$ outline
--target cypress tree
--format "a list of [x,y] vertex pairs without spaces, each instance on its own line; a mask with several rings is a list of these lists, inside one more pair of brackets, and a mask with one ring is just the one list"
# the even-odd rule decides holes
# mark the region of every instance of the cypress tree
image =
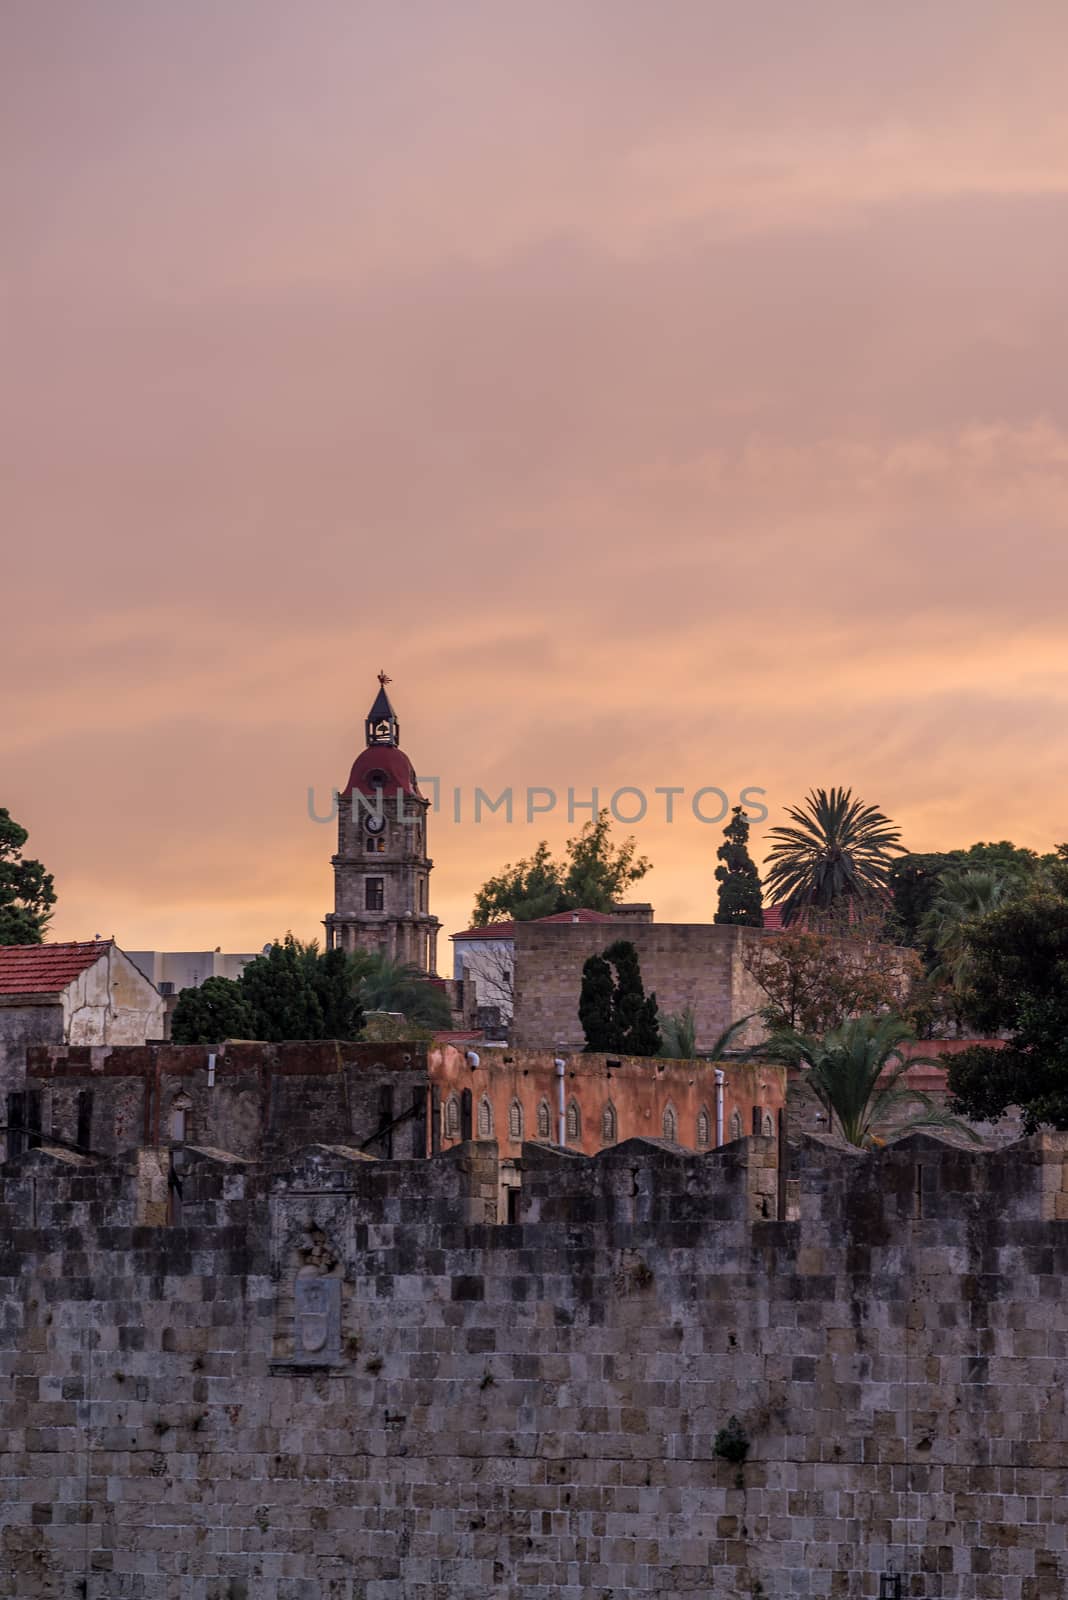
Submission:
[[714,923],[763,927],[762,897],[760,880],[757,868],[748,851],[749,822],[741,806],[736,806],[724,831],[725,842],[717,850],[717,857],[723,864],[716,868],[715,877],[719,881],[718,906],[714,919]]
[[579,1016],[586,1038],[585,1051],[601,1053],[617,1049],[613,1006],[614,986],[611,966],[603,956],[591,955],[584,964],[579,1009]]
[[579,1014],[586,1036],[586,1052],[610,1052],[641,1056],[656,1056],[662,1045],[655,994],[645,995],[637,952],[630,941],[617,941],[602,954],[589,957],[584,965]]

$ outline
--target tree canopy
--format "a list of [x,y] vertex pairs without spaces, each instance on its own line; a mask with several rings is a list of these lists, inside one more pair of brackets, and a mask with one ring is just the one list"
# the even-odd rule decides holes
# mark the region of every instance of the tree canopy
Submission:
[[839,1026],[853,1015],[888,1011],[899,1014],[910,1010],[913,991],[923,972],[917,953],[892,947],[882,942],[882,921],[876,914],[855,922],[847,938],[831,936],[808,928],[794,927],[756,942],[742,957],[747,970],[768,999],[760,1014],[771,1030],[794,1030],[814,1036]]
[[579,1009],[579,1016],[586,1038],[586,1052],[609,1052],[637,1056],[656,1056],[662,1045],[655,994],[645,995],[637,950],[631,941],[618,940],[599,955],[591,955],[584,964]]
[[763,927],[762,893],[758,870],[749,853],[748,844],[750,824],[741,805],[733,808],[731,819],[724,829],[724,841],[716,854],[722,864],[716,868],[715,876],[719,883],[718,904],[714,919],[715,923]]
[[41,861],[22,857],[22,850],[28,839],[28,831],[14,820],[6,808],[0,807],[0,945],[42,944],[56,899],[52,875],[46,872]]
[[893,905],[886,933],[897,943],[910,945],[924,950],[928,965],[933,965],[937,955],[925,942],[924,924],[941,892],[943,876],[948,872],[983,870],[995,873],[1013,890],[1021,889],[1056,858],[1054,854],[1043,856],[1002,839],[998,842],[981,842],[947,852],[902,854],[890,864],[887,882]]
[[786,926],[805,916],[810,923],[836,917],[840,920],[885,899],[892,856],[901,850],[899,831],[882,812],[853,798],[851,789],[812,790],[801,807],[786,808],[792,823],[770,829],[771,848],[766,859],[765,887],[783,906],[783,919]]
[[472,925],[483,926],[502,920],[527,921],[580,907],[608,913],[630,885],[640,880],[650,870],[650,860],[637,854],[637,844],[632,835],[617,845],[612,842],[610,812],[604,807],[595,819],[588,821],[578,833],[566,842],[563,860],[554,859],[546,841],[540,842],[531,858],[506,866],[482,885],[476,896]]
[[1007,1033],[1005,1047],[975,1046],[949,1059],[949,1086],[957,1109],[976,1119],[997,1119],[1011,1106],[1020,1106],[1029,1132],[1044,1124],[1068,1129],[1068,845],[1062,845],[1054,857],[1046,858],[1025,889],[966,927],[965,936],[970,958],[964,1005],[969,1020],[989,1033]]
[[447,1028],[451,1021],[451,1010],[445,993],[414,966],[394,961],[385,956],[358,953],[355,959],[359,978],[359,995],[365,1010],[383,1013],[402,1013],[407,1023],[426,1028]]
[[358,991],[359,973],[352,956],[339,949],[322,952],[315,941],[305,944],[288,934],[282,942],[275,941],[265,953],[248,962],[237,981],[213,977],[199,987],[181,990],[172,1019],[172,1038],[179,1043],[212,1043],[228,1037],[244,1037],[274,1042],[330,1038],[355,1039],[363,1028],[363,1013]]
[[260,1037],[252,1009],[246,1001],[240,981],[212,975],[198,987],[188,987],[180,991],[171,1020],[171,1039],[181,1044],[217,1043],[225,1039]]
[[[856,1016],[820,1037],[793,1030],[779,1031],[766,1046],[767,1055],[808,1069],[804,1080],[844,1139],[858,1148],[869,1148],[882,1142],[878,1131],[899,1135],[923,1128],[950,1128],[974,1138],[974,1134],[924,1094],[903,1084],[909,1064],[933,1065],[931,1058],[907,1055],[905,1047],[912,1037],[911,1027],[899,1017],[885,1014]],[[918,1104],[921,1109],[906,1117],[906,1109]]]

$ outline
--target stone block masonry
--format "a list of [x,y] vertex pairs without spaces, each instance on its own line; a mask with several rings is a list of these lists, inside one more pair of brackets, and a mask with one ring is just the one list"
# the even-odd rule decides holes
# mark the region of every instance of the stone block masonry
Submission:
[[[572,924],[518,923],[515,928],[513,1041],[518,1047],[583,1049],[584,1037],[578,1017],[583,963],[589,955],[600,953],[615,940],[626,939],[637,948],[645,991],[655,993],[661,1013],[680,1012],[692,1006],[696,1019],[698,1048],[710,1048],[720,1033],[734,1022],[759,1010],[768,1000],[745,968],[745,953],[768,937],[761,930],[711,924],[662,924],[620,920],[611,924]],[[756,1043],[767,1032],[756,1018],[737,1039],[737,1045]]]
[[[257,1162],[188,1147],[160,1153],[181,1189],[166,1225],[144,1152],[96,1159],[43,1146],[0,1168],[0,1596],[136,1600],[624,1600],[628,1597],[873,1597],[893,1560],[908,1596],[963,1600],[1059,1600],[1068,1590],[1068,1458],[1064,1390],[1068,1336],[1065,1142],[1047,1137],[976,1155],[916,1136],[868,1157],[801,1140],[784,1184],[770,1140],[748,1139],[702,1155],[632,1140],[596,1156],[525,1146],[517,1223],[498,1221],[498,1151],[486,1141],[422,1161],[375,1161],[344,1144],[311,1146],[291,1158]],[[743,1463],[717,1455],[716,1437],[734,1415],[750,1444]]]

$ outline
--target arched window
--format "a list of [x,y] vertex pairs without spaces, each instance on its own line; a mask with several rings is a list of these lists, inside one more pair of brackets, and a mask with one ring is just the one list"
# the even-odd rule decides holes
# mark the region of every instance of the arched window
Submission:
[[537,1139],[547,1141],[551,1139],[552,1127],[551,1109],[547,1100],[542,1099],[538,1105],[537,1114]]
[[523,1137],[523,1112],[522,1107],[518,1099],[513,1099],[510,1104],[509,1111],[509,1138],[514,1141],[521,1141]]
[[458,1096],[454,1094],[447,1099],[445,1110],[445,1134],[447,1138],[457,1139],[460,1135],[461,1120],[460,1115],[460,1102]]
[[731,1115],[729,1123],[729,1135],[731,1141],[742,1138],[742,1119],[739,1111],[736,1108]]
[[479,1138],[489,1139],[493,1137],[493,1119],[492,1108],[487,1097],[483,1096],[479,1101],[477,1126]]
[[567,1105],[565,1122],[566,1136],[569,1142],[578,1142],[581,1137],[581,1121],[579,1107],[576,1101],[572,1098]]
[[669,1104],[663,1112],[662,1127],[664,1139],[673,1143],[677,1143],[677,1118],[674,1108]]
[[617,1116],[613,1103],[607,1102],[602,1113],[602,1127],[601,1132],[603,1145],[611,1145],[617,1142]]
[[774,1137],[774,1124],[770,1113],[765,1113],[763,1120],[763,1135],[770,1138]]
[[707,1148],[711,1142],[711,1119],[709,1111],[705,1106],[699,1110],[697,1118],[696,1136],[697,1148],[702,1149]]

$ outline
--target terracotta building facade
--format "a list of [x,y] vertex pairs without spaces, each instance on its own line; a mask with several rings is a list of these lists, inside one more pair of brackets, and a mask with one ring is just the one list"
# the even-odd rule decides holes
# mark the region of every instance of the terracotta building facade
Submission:
[[772,1064],[668,1060],[587,1054],[555,1055],[541,1050],[445,1048],[432,1051],[428,1068],[436,1105],[440,1102],[442,1147],[446,1148],[469,1139],[496,1139],[504,1159],[518,1158],[524,1141],[549,1144],[591,1155],[632,1138],[656,1139],[694,1151],[709,1150],[749,1135],[777,1138],[786,1091],[786,1069]]

